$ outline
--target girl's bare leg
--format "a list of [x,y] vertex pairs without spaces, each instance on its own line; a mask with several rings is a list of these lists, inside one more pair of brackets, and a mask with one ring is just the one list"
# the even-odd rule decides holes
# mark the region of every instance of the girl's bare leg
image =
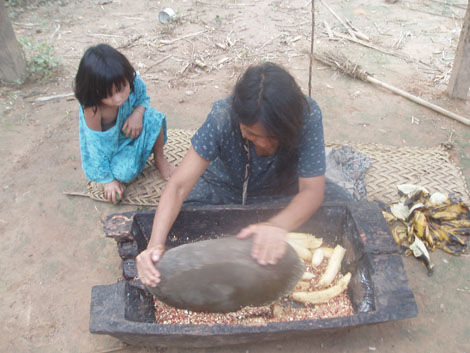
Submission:
[[162,127],[159,135],[155,143],[153,148],[154,156],[154,162],[156,167],[164,179],[167,180],[171,177],[176,168],[175,166],[168,162],[163,153],[164,143],[164,131],[163,127]]

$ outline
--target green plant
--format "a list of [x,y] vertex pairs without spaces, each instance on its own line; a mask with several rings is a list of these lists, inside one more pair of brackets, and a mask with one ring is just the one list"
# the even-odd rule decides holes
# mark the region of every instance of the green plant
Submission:
[[8,87],[1,87],[0,90],[0,97],[4,97],[7,98],[9,104],[12,105],[16,99],[17,97],[17,95],[14,90]]
[[53,56],[51,47],[46,42],[36,42],[33,40],[22,36],[19,40],[23,47],[25,53],[27,66],[28,78],[31,81],[39,81],[46,80],[52,77],[59,62],[58,58]]

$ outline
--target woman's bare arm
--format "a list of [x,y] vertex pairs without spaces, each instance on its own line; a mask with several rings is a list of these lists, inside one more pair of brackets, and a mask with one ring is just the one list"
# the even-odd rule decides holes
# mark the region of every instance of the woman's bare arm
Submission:
[[151,238],[149,242],[149,247],[159,244],[164,244],[169,231],[180,211],[183,203],[199,178],[209,165],[210,162],[199,156],[192,146],[191,146],[179,167],[175,171],[175,172],[164,189],[157,208],[153,224]]
[[191,146],[185,157],[172,176],[164,189],[157,208],[153,224],[151,237],[146,250],[140,253],[137,259],[137,266],[139,278],[144,285],[155,286],[159,283],[159,274],[153,263],[158,260],[164,250],[164,246],[168,233],[180,211],[183,203],[199,178],[208,167],[210,162],[199,156]]
[[271,218],[266,222],[250,225],[239,232],[238,237],[243,238],[254,236],[252,251],[252,256],[261,264],[274,264],[284,255],[286,248],[286,237],[288,232],[293,230],[300,226],[316,212],[322,203],[324,197],[325,177],[321,176],[310,178],[299,178],[299,192],[291,201],[287,207]]
[[287,231],[291,231],[302,225],[306,221],[316,212],[323,202],[325,183],[325,175],[309,178],[299,178],[299,192],[291,201],[287,207],[267,221],[270,222],[269,223],[282,228]]

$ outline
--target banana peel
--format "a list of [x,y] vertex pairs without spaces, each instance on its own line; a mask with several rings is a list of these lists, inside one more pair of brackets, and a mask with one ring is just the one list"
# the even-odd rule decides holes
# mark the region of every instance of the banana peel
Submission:
[[445,221],[450,221],[454,220],[467,219],[470,215],[468,209],[464,203],[458,203],[456,204],[447,205],[432,209],[431,210],[431,217],[436,220]]
[[428,271],[429,276],[433,274],[434,268],[434,264],[432,264],[430,256],[423,242],[417,237],[416,236],[414,241],[410,246],[410,250],[412,251],[414,256],[422,261],[425,265]]
[[407,241],[408,237],[408,232],[407,227],[403,222],[395,220],[390,226],[392,233],[393,236],[396,243],[401,246],[403,243]]
[[386,205],[382,208],[382,213],[390,228],[395,241],[400,248],[405,250],[405,255],[412,254],[424,263],[430,276],[435,268],[428,252],[438,249],[453,255],[459,255],[467,249],[467,238],[470,234],[470,205],[455,196],[436,192],[431,194],[423,187],[410,184],[398,185],[400,200],[390,206]]

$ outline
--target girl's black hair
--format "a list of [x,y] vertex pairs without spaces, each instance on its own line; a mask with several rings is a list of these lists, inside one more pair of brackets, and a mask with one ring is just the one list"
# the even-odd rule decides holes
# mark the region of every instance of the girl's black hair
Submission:
[[307,100],[293,77],[282,67],[273,63],[267,62],[262,64],[249,67],[236,83],[232,96],[232,122],[237,125],[241,124],[250,126],[255,123],[260,122],[269,135],[275,136],[279,142],[278,152],[279,156],[279,162],[276,168],[278,174],[281,187],[287,186],[288,180],[296,169],[298,161],[300,140],[304,122],[304,114],[309,108]]
[[87,49],[80,61],[74,84],[74,90],[75,96],[83,108],[93,107],[95,112],[98,106],[101,105],[101,100],[112,95],[113,85],[119,91],[128,81],[132,92],[134,91],[135,70],[125,56],[117,50],[106,44],[98,44]]

